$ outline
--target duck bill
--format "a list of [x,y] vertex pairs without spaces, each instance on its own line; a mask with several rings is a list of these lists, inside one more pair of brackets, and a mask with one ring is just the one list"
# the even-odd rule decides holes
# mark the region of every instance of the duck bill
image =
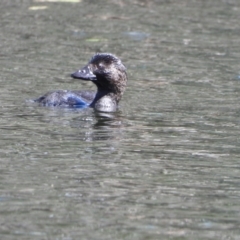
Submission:
[[71,74],[71,77],[77,79],[79,79],[89,81],[93,81],[97,80],[96,75],[93,74],[88,64],[87,66],[86,66],[83,68]]

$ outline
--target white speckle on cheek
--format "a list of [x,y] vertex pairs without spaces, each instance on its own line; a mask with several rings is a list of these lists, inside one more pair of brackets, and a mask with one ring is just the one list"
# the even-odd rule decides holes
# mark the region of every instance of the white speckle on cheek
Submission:
[[93,73],[90,67],[88,65],[89,74],[93,74]]

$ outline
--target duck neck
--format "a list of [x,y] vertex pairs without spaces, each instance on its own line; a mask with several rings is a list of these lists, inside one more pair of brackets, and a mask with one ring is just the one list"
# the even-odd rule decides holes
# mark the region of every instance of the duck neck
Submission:
[[[98,88],[97,92],[93,101],[90,106],[93,107],[97,106],[95,105],[101,106],[99,105],[104,106],[107,104],[111,104],[110,103],[115,105],[116,107],[120,99],[118,99],[117,94],[114,94],[116,93],[110,91],[104,90]],[[108,99],[108,101],[105,100]]]
[[99,77],[97,81],[93,83],[95,83],[97,87],[97,92],[95,97],[93,101],[90,106],[98,110],[103,111],[111,112],[116,110],[118,103],[120,100],[125,90],[127,78],[126,79],[126,73],[124,79],[122,75],[120,75],[114,78],[119,80],[118,81],[117,80],[113,83],[115,84],[109,84],[111,81],[106,82],[105,79],[103,80]]
[[101,86],[97,86],[97,92],[93,101],[90,105],[90,106],[99,111],[107,112],[111,112],[116,111],[118,104],[119,100],[120,100],[122,95],[121,92],[117,91],[116,91],[113,89],[108,89],[104,88],[104,90]]

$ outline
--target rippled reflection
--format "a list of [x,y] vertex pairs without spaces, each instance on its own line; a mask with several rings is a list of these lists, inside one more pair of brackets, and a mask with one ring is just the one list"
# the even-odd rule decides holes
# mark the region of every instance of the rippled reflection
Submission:
[[[15,2],[4,0],[0,4],[1,33],[0,76],[1,107],[0,130],[1,134],[0,145],[1,180],[0,187],[0,239],[193,239],[239,239],[239,89],[239,3],[235,1],[142,1],[80,1],[76,3],[31,2],[26,0]],[[95,112],[91,109],[78,110],[40,107],[25,101],[53,89],[90,89],[95,87],[85,82],[74,81],[67,76],[84,64],[96,52],[111,52],[119,56],[127,66],[129,82],[118,112],[110,114]]]

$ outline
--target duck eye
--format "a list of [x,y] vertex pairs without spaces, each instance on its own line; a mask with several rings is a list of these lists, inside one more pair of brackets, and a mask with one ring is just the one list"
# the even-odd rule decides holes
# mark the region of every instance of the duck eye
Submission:
[[104,65],[101,63],[99,63],[98,67],[100,68],[104,68]]

